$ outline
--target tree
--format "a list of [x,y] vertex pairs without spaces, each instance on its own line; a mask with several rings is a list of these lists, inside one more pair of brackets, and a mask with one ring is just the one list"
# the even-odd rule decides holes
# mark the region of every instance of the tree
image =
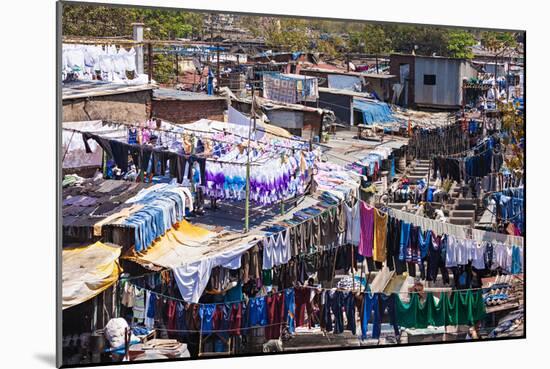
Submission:
[[420,55],[443,55],[445,48],[448,29],[439,27],[403,25],[383,25],[385,33],[392,43],[392,49],[397,52],[404,53],[413,53]]
[[447,35],[446,56],[457,58],[464,58],[469,59],[473,58],[472,46],[473,46],[477,43],[472,34],[466,31],[452,31]]
[[524,160],[523,143],[525,135],[524,117],[522,112],[517,109],[511,102],[500,102],[496,102],[502,118],[502,124],[503,130],[509,132],[509,135],[503,137],[503,143],[507,149],[505,155],[505,159],[506,167],[517,173],[522,173],[524,169]]
[[320,39],[315,45],[315,50],[331,57],[340,57],[340,51],[346,48],[345,43],[341,37],[337,36],[333,36],[326,39]]
[[506,49],[511,49],[517,47],[516,35],[512,32],[501,32],[487,31],[482,34],[481,41],[481,45],[485,48],[496,53],[501,52]]
[[306,51],[311,43],[308,37],[308,30],[306,26],[306,21],[292,18],[284,18],[265,17],[256,24],[256,30],[264,39],[267,46],[276,49],[282,49],[286,51]]
[[365,25],[365,26],[362,32],[363,52],[371,54],[379,54],[388,53],[391,49],[391,41],[386,35],[386,33],[383,27],[378,25]]
[[203,14],[176,10],[147,9],[135,8],[100,6],[93,6],[77,4],[67,4],[63,6],[62,27],[63,35],[72,36],[105,37],[124,36],[129,37],[132,33],[132,22],[143,22],[146,27],[145,38],[170,39],[188,37],[192,35],[197,35],[201,32],[203,24]]

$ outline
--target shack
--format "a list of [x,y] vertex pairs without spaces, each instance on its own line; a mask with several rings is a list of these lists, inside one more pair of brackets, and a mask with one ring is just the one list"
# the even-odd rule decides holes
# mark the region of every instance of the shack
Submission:
[[360,113],[358,112],[354,115],[354,99],[357,98],[365,98],[363,99],[371,98],[370,94],[362,92],[356,92],[348,90],[322,87],[319,87],[319,99],[318,104],[320,108],[328,109],[333,111],[337,122],[343,124],[352,126],[358,121]]
[[[324,116],[327,110],[298,104],[289,104],[276,102],[266,99],[260,97],[256,97],[256,102],[259,103],[262,110],[269,120],[272,125],[283,128],[292,134],[307,139],[312,139],[320,134]],[[246,114],[250,114],[251,106],[251,98],[244,99],[232,99],[232,106],[239,111]]]
[[362,73],[352,72],[347,72],[342,70],[322,68],[305,68],[300,70],[300,74],[308,76],[316,77],[320,79],[319,86],[338,89],[344,89],[354,91],[363,91],[364,82]]
[[93,81],[79,81],[64,83],[62,90],[62,121],[67,122],[97,120],[116,121],[126,123],[132,123],[144,121],[150,118],[153,90],[157,85],[147,83],[139,84],[113,83],[111,82]]
[[389,74],[367,73],[363,73],[362,76],[364,80],[364,86],[363,91],[368,92],[375,95],[382,101],[388,102],[391,98],[392,85],[398,80],[396,75]]
[[477,71],[467,59],[451,58],[435,56],[424,56],[401,54],[391,54],[390,59],[390,74],[399,76],[398,81],[392,87],[392,101],[406,107],[422,107],[444,109],[458,109],[462,104],[462,93],[461,88],[463,79],[477,76]]

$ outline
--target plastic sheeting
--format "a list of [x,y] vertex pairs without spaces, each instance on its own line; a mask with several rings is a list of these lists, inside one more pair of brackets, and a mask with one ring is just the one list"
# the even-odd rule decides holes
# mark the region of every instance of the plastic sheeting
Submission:
[[172,269],[182,297],[185,301],[197,303],[208,282],[212,268],[222,266],[231,269],[238,269],[241,265],[241,255],[258,241],[254,235],[249,236],[235,235],[228,237],[218,237],[217,233],[213,232],[201,227],[193,225],[184,220],[177,224],[143,253],[138,254],[134,252],[124,256],[125,259],[132,260],[143,265],[149,264]]
[[330,74],[328,76],[328,87],[331,88],[347,90],[352,91],[356,91],[360,92],[361,90],[362,82],[361,77],[357,76],[331,74]]
[[62,287],[63,309],[66,309],[91,299],[111,286],[118,280],[119,275],[122,270],[117,262],[122,250],[118,247],[107,245],[100,242],[97,242],[88,246],[62,250]]
[[123,257],[141,263],[150,263],[167,268],[174,268],[179,267],[190,261],[200,258],[208,247],[209,241],[217,234],[201,227],[195,226],[184,220],[182,220],[151,245],[145,252],[137,254],[132,250],[130,254]]
[[243,240],[235,247],[223,250],[216,254],[206,259],[202,259],[185,265],[178,268],[173,268],[173,273],[181,295],[186,302],[197,303],[208,283],[212,267],[221,266],[230,269],[236,269],[240,268],[241,255],[256,243]]
[[393,115],[391,109],[387,103],[371,101],[356,99],[354,99],[353,104],[354,108],[362,112],[363,116],[363,120],[364,124],[370,125],[376,123],[384,123],[393,122],[396,120]]
[[[102,166],[102,153],[103,151],[95,141],[89,141],[91,153],[86,152],[84,143],[82,138],[82,134],[68,130],[63,130],[62,137],[63,168],[77,168],[89,166]],[[105,125],[99,120],[94,121],[68,122],[63,122],[63,128],[81,131],[92,131],[105,137],[116,138],[126,138],[126,129],[119,126]]]
[[[248,135],[248,132],[254,125],[252,118],[246,116],[234,108],[230,106],[228,108],[228,122],[244,128],[243,130],[246,135]],[[264,125],[261,119],[256,119],[256,127],[258,130],[254,132],[256,139],[260,139],[263,135]]]

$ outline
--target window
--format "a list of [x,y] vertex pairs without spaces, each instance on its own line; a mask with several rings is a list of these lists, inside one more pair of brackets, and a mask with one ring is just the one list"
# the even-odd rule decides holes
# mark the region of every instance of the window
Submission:
[[436,75],[430,74],[424,74],[424,85],[435,85],[436,83]]

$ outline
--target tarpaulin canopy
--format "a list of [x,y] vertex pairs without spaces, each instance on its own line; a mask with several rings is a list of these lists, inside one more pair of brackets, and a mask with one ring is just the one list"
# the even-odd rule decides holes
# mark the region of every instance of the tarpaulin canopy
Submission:
[[132,248],[123,258],[144,264],[150,263],[165,268],[176,268],[184,264],[202,257],[203,253],[208,249],[209,241],[218,234],[201,227],[193,225],[183,219],[152,244],[145,252],[137,253]]
[[362,99],[354,98],[353,103],[354,109],[361,111],[363,115],[363,123],[370,125],[374,123],[378,123],[395,122],[391,109],[387,103],[381,102],[370,101]]
[[64,249],[62,253],[62,277],[63,309],[69,308],[86,301],[92,298],[105,290],[115,283],[118,279],[119,275],[122,270],[118,263],[118,258],[121,253],[120,247],[111,246],[100,242],[97,242],[89,246]]
[[172,269],[179,289],[183,299],[189,302],[197,302],[204,290],[209,279],[212,268],[221,266],[235,270],[241,266],[241,254],[255,244],[259,238],[255,232],[245,236],[241,234],[231,233],[225,235],[210,231],[182,220],[164,235],[154,242],[146,252],[138,253],[132,250],[122,257],[133,261],[146,267],[151,264],[158,266]]

